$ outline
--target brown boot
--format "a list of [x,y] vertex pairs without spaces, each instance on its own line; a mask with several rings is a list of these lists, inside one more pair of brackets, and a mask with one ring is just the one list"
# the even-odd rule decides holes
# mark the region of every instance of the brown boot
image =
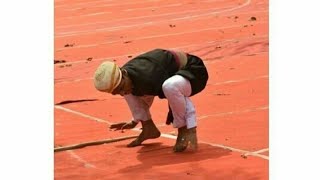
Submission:
[[190,146],[193,151],[197,150],[197,138],[196,127],[188,129],[187,129],[185,125],[184,127],[180,128],[178,128],[178,136],[176,140],[176,144],[174,145],[173,150],[175,152],[183,152],[188,146],[188,145],[190,141]]
[[148,139],[154,139],[160,137],[161,133],[160,132],[157,128],[152,120],[151,119],[146,121],[141,121],[142,125],[142,131],[136,139],[126,146],[129,147],[134,147],[140,145],[141,145],[142,142]]

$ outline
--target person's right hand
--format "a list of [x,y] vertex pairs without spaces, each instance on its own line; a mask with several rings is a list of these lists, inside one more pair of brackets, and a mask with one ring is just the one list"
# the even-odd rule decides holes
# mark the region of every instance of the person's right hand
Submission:
[[118,131],[116,130],[130,129],[134,128],[138,123],[134,121],[129,121],[131,122],[122,122],[110,125],[109,129],[111,130]]

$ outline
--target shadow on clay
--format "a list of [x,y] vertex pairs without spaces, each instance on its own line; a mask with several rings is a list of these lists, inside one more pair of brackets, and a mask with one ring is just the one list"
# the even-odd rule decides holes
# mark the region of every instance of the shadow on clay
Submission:
[[141,163],[133,166],[129,166],[119,170],[120,173],[124,173],[133,172],[142,169],[146,170],[151,168],[154,166],[162,166],[175,164],[195,162],[196,161],[202,161],[208,159],[214,159],[230,155],[231,151],[229,150],[200,143],[198,145],[198,150],[195,152],[188,148],[183,152],[178,153],[174,153],[171,146],[166,145],[162,145],[162,143],[151,143],[149,144],[143,144],[138,151],[137,158]]
[[54,104],[57,105],[61,105],[75,103],[83,102],[92,101],[98,101],[98,99],[82,99],[78,100],[67,100]]

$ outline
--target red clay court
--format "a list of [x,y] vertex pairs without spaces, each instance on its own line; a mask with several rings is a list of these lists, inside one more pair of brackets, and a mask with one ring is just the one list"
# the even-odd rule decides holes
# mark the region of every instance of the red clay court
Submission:
[[145,141],[142,146],[127,148],[126,146],[132,139],[58,152],[54,152],[54,173],[55,179],[169,179],[210,179],[226,180],[235,179],[240,180],[269,179],[269,18],[268,1],[264,0],[156,0],[55,0],[55,27],[54,104],[54,145],[58,147],[105,139],[112,139],[140,134],[140,126],[132,130],[128,130],[123,133],[108,130],[108,124],[131,120],[131,113],[122,97],[99,92],[94,88],[92,78],[96,67],[105,60],[115,60],[120,66],[140,53],[157,48],[181,50],[199,56],[204,60],[209,72],[209,81],[204,91],[192,98],[197,110],[199,150],[195,152],[172,153],[177,131],[172,127],[164,124],[167,113],[167,101],[156,98],[151,110],[154,121],[162,134],[160,138]]

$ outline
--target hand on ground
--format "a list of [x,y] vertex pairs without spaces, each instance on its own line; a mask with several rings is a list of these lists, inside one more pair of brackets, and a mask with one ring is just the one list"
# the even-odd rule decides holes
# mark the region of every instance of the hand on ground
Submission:
[[134,121],[129,121],[131,122],[122,122],[114,124],[113,124],[108,128],[111,130],[118,131],[116,130],[130,129],[134,128],[138,123]]

